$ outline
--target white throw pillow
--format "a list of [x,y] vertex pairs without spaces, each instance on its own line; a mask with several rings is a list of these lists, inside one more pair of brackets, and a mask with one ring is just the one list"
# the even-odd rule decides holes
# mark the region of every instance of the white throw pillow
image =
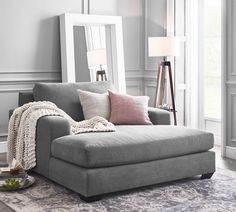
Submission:
[[110,116],[110,103],[108,93],[101,94],[85,91],[81,90],[77,90],[79,95],[80,101],[83,111],[84,117],[86,120],[92,118],[96,116],[100,116],[108,120],[109,120]]

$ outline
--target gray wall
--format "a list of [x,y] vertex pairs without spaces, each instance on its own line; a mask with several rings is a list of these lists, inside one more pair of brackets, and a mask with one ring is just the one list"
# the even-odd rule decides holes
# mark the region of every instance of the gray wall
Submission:
[[[8,110],[17,106],[18,96],[18,91],[31,90],[35,82],[56,82],[61,80],[60,46],[59,35],[59,22],[58,15],[66,12],[73,13],[81,13],[81,0],[42,0],[38,1],[34,0],[1,0],[0,11],[0,102],[0,140],[4,140],[7,129],[8,119]],[[157,61],[147,58],[146,50],[147,44],[147,36],[151,35],[156,36],[160,36],[165,34],[166,7],[166,0],[90,0],[90,14],[113,15],[119,15],[123,16],[124,49],[127,87],[128,93],[136,95],[146,94],[152,97],[154,93]]]
[[145,1],[145,33],[144,37],[145,51],[145,67],[143,77],[144,75],[144,93],[145,95],[149,95],[151,97],[150,104],[152,106],[154,106],[154,97],[156,89],[157,73],[158,64],[159,64],[161,58],[153,57],[148,57],[148,37],[151,37],[166,36],[166,32],[167,8],[166,10],[167,5],[167,1],[165,0],[149,0]]
[[89,82],[91,81],[90,77],[90,73],[88,68],[87,51],[86,38],[85,31],[85,27],[83,26],[74,26],[74,43],[75,49],[74,47],[75,63],[75,74],[76,82]]
[[61,76],[60,71],[61,67],[60,58],[59,21],[58,16],[59,15],[65,12],[81,13],[81,0],[42,0],[38,1],[34,0],[1,0],[0,11],[0,95],[0,140],[2,140],[7,128],[8,118],[8,109],[16,107],[18,99],[17,95],[20,90],[31,90],[35,82],[61,81]]

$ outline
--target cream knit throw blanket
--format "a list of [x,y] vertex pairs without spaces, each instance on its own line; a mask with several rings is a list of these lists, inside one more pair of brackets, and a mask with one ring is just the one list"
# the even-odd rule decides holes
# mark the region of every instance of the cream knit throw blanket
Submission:
[[76,134],[90,132],[108,132],[115,131],[114,125],[103,118],[98,116],[91,119],[78,122],[74,121],[71,117],[62,110],[57,107],[54,103],[46,101],[39,102],[31,102],[24,105],[15,109],[10,119],[8,128],[7,149],[8,147],[7,158],[9,164],[14,158],[21,163],[25,170],[33,168],[36,164],[36,149],[35,151],[36,143],[36,127],[38,119],[44,116],[53,115],[59,116],[63,117],[68,120],[71,126],[71,130],[73,134]]

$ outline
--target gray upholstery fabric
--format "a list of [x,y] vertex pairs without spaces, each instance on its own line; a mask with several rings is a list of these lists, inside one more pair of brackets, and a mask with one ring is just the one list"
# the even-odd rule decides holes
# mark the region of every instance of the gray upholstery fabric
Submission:
[[[64,118],[56,116],[47,116],[42,118],[38,122],[36,136],[36,155],[37,165],[34,169],[36,172],[54,181],[87,197],[122,190],[185,178],[200,174],[211,173],[215,171],[215,156],[213,152],[207,152],[213,145],[213,138],[212,134],[202,132],[179,127],[169,126],[117,126],[117,132],[109,133],[91,133],[76,135],[71,135],[71,131],[69,123]],[[97,82],[95,83],[63,83],[37,84],[34,89],[34,96],[30,93],[24,93],[19,95],[19,106],[20,106],[35,99],[37,101],[46,100],[54,102],[59,107],[64,110],[76,120],[83,120],[82,108],[79,103],[79,98],[76,90],[79,89],[101,93],[105,92],[113,86],[108,82]],[[168,124],[170,121],[169,113],[156,109],[149,109],[150,118],[153,124]],[[84,168],[76,164],[81,164],[85,166],[95,167],[96,168]],[[94,166],[108,166],[113,165],[110,167],[97,168]]]
[[[170,113],[164,110],[163,110],[156,108],[149,107],[148,111],[150,120],[151,120],[154,125],[169,125],[170,123]],[[18,105],[21,106],[26,103],[34,101],[34,96],[33,92],[19,92],[19,96]],[[39,93],[39,95],[35,101],[44,100],[48,100],[50,101],[51,96],[44,99],[44,95],[43,92],[41,92],[39,91],[42,85],[42,87],[46,86],[48,84],[44,83],[42,84],[36,84],[35,92],[35,96],[37,95],[36,93]],[[57,86],[63,85],[59,83],[50,83],[51,86],[51,84]],[[9,111],[9,117],[11,116],[12,112],[13,111]],[[79,104],[79,109],[77,109],[81,112],[82,110],[80,111],[81,106]],[[107,87],[111,86],[114,91],[114,88],[111,84]],[[44,93],[45,91],[47,89],[44,88],[43,87]],[[86,88],[82,90],[90,90]],[[78,116],[80,117],[79,119],[80,121],[82,116]],[[73,83],[69,84],[72,85]]]
[[156,126],[123,126],[116,126],[117,131],[108,133],[91,133],[66,136],[55,139],[52,143],[52,155],[57,158],[76,164],[83,167],[101,167],[114,166],[124,164],[137,163],[184,155],[198,152],[207,151],[213,147],[213,134],[183,127],[167,126],[162,125]]
[[40,118],[37,125],[36,138],[36,162],[37,164],[33,171],[35,171],[42,175],[46,177],[48,177],[49,169],[49,160],[51,156],[51,144],[52,140],[57,138],[60,137],[71,134],[71,129],[70,125],[67,120],[61,117],[57,116],[47,116]]
[[21,106],[29,102],[33,102],[34,100],[33,93],[31,92],[19,92],[18,106]]
[[170,125],[170,113],[168,111],[161,109],[150,107],[148,109],[149,117],[151,121],[154,125]]
[[33,90],[34,98],[35,101],[50,101],[54,103],[60,108],[63,110],[75,120],[79,121],[84,119],[83,115],[82,108],[79,102],[79,96],[77,90],[78,89],[84,90],[87,91],[99,93],[103,93],[107,92],[108,89],[114,90],[113,84],[107,81],[99,81],[101,82],[97,82],[71,83],[37,83],[34,88]]
[[53,158],[50,159],[50,179],[51,179],[60,184],[85,196],[91,196],[138,187],[176,180],[202,174],[213,173],[215,170],[215,152],[203,152],[200,153],[154,161],[142,163],[118,166],[114,167],[87,169]]
[[12,110],[9,110],[9,119],[10,119],[14,111],[14,109],[10,109]]

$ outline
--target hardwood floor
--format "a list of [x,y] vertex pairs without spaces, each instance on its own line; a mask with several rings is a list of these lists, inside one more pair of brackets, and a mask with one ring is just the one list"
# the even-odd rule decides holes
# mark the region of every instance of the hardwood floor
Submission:
[[[211,150],[215,151],[216,155],[216,167],[224,169],[229,169],[227,170],[235,171],[236,173],[236,160],[226,159],[228,158],[222,158],[221,155],[221,150],[219,146],[216,146]],[[6,153],[0,153],[0,166],[4,166],[2,165],[6,164]]]

